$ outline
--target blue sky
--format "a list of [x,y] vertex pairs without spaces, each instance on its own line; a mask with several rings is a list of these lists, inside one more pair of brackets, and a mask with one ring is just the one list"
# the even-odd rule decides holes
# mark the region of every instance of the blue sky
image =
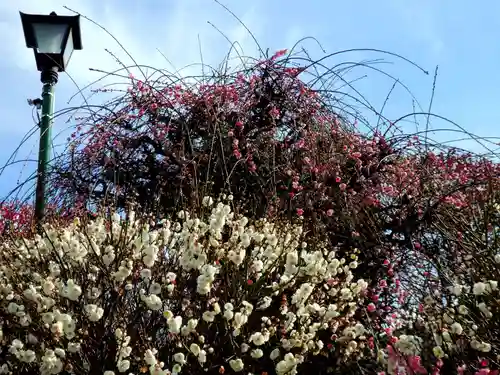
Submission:
[[[244,21],[264,49],[276,50],[290,47],[302,37],[315,36],[327,53],[354,48],[371,48],[387,50],[407,57],[429,71],[429,76],[397,58],[366,52],[356,52],[325,62],[331,66],[340,62],[384,58],[386,64],[378,66],[399,79],[410,88],[425,110],[429,105],[435,65],[440,65],[432,111],[456,122],[468,131],[481,136],[496,136],[500,118],[500,112],[495,110],[500,100],[500,76],[497,72],[500,61],[500,2],[484,0],[480,6],[465,0],[418,1],[386,0],[331,1],[265,0],[244,1],[224,0],[225,4]],[[28,131],[33,127],[32,111],[25,99],[39,97],[41,87],[32,52],[26,49],[18,12],[72,14],[62,6],[70,7],[102,25],[116,37],[139,63],[174,71],[162,54],[178,68],[200,61],[200,45],[205,63],[217,64],[223,58],[230,46],[227,40],[206,21],[212,22],[230,41],[238,41],[246,55],[257,55],[258,49],[249,34],[229,13],[212,0],[20,0],[0,2],[0,56],[0,112],[4,116],[0,131],[0,163],[5,162]],[[82,97],[77,95],[68,105],[69,100],[78,90],[102,75],[88,70],[94,68],[111,71],[120,66],[105,49],[110,49],[124,64],[132,63],[113,39],[97,26],[82,19],[83,50],[74,52],[67,74],[60,76],[56,96],[56,109],[82,104]],[[372,71],[359,69],[349,77],[369,76],[354,84],[376,108],[380,108],[393,83],[390,79]],[[37,166],[33,161],[7,167],[0,175],[0,196],[4,195],[31,174]],[[385,113],[388,118],[395,119],[412,111],[412,99],[401,87],[393,92]],[[17,160],[37,158],[37,137],[33,137],[18,151]],[[315,58],[325,55],[313,40],[301,43]],[[62,142],[68,132],[63,130],[72,125],[56,120],[53,133],[65,133],[54,142]],[[450,132],[437,135],[441,140],[454,140],[464,136]],[[450,124],[434,119],[431,125],[432,129],[451,128]],[[458,145],[482,152],[477,143],[469,141]],[[423,129],[426,119],[420,118],[419,129]]]

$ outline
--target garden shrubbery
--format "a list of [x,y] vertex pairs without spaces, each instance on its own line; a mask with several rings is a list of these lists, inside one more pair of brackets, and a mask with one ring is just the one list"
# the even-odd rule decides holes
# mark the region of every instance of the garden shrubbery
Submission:
[[[275,55],[247,63],[234,73],[216,71],[199,79],[181,80],[165,75],[155,80],[130,76],[130,88],[120,98],[86,117],[80,117],[65,154],[57,162],[51,176],[55,211],[73,210],[62,222],[56,214],[39,234],[5,232],[1,260],[2,370],[18,373],[102,373],[106,371],[160,374],[172,373],[319,374],[498,374],[499,326],[498,264],[500,256],[498,241],[498,163],[457,149],[434,147],[427,139],[390,132],[398,125],[379,115],[381,126],[370,129],[357,113],[340,106],[333,93],[317,87],[322,78],[313,74],[320,64],[279,51]],[[95,218],[80,214],[95,210]]]

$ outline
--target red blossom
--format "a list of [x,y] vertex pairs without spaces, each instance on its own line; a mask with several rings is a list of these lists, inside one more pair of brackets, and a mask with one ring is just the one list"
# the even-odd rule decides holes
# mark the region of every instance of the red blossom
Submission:
[[286,54],[288,50],[286,49],[281,49],[283,50],[278,50],[271,58],[271,60],[274,60],[285,55]]

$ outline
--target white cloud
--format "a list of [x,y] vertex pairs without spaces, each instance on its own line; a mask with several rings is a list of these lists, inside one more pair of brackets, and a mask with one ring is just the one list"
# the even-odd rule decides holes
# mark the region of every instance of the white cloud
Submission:
[[[30,86],[24,89],[21,97],[9,98],[9,103],[3,102],[0,106],[0,110],[12,117],[12,121],[20,125],[1,130],[2,135],[19,139],[33,124],[30,111],[26,104],[26,97],[35,96],[40,87],[32,50],[26,49],[19,13],[47,14],[53,11],[61,15],[73,14],[65,6],[78,12],[106,28],[123,46],[137,63],[166,70],[171,73],[189,64],[198,63],[182,71],[182,75],[201,74],[201,54],[205,63],[216,67],[227,54],[233,41],[238,43],[243,54],[255,56],[257,47],[245,27],[227,11],[211,0],[169,0],[157,7],[146,7],[139,3],[110,0],[106,2],[95,0],[20,0],[16,2],[0,1],[0,35],[4,36],[0,47],[2,76],[5,85],[15,81],[17,77],[24,76]],[[103,77],[102,73],[89,70],[93,68],[112,73],[122,66],[115,60],[116,56],[124,65],[133,65],[131,58],[105,30],[82,17],[81,22],[83,50],[74,52],[66,75],[61,75],[57,88],[57,109],[65,108],[70,97],[72,107],[84,104],[84,97],[92,103],[98,103],[116,94],[92,95],[88,90],[82,94],[72,95],[92,82]],[[265,35],[266,17],[262,7],[263,2],[259,0],[248,4],[238,4],[229,6],[257,37]],[[75,123],[66,124],[64,119],[57,119],[53,134],[59,144],[70,134],[66,129]],[[112,83],[129,83],[128,79],[108,77],[95,84],[94,89]],[[173,67],[166,61],[164,55],[173,63]],[[134,74],[140,78],[140,74],[135,68]],[[36,147],[36,136],[31,143]],[[238,60],[230,65],[238,64]],[[113,53],[114,58],[106,49]]]
[[[196,0],[174,1],[166,2],[163,7],[140,8],[143,12],[135,15],[132,2],[124,7],[122,2],[111,1],[103,5],[102,1],[58,0],[35,1],[31,0],[20,0],[16,2],[0,2],[0,33],[6,43],[0,44],[0,52],[3,57],[2,63],[6,68],[28,72],[33,72],[35,68],[33,53],[25,47],[18,10],[28,13],[49,13],[53,10],[60,14],[72,14],[62,7],[65,5],[105,27],[124,47],[138,64],[173,70],[162,54],[177,68],[181,68],[188,64],[200,63],[200,39],[204,63],[217,64],[229,49],[230,45],[207,21],[211,21],[218,28],[232,41],[238,41],[244,49],[252,48],[254,43],[244,28],[225,11],[213,2]],[[74,52],[67,72],[81,87],[100,77],[100,74],[89,70],[93,68],[111,72],[121,67],[106,49],[110,50],[124,65],[131,65],[135,64],[113,39],[101,28],[82,18],[81,22],[83,50]],[[260,25],[265,19],[256,13],[256,5],[254,4],[242,13],[242,19],[253,32],[261,29]],[[200,72],[200,66],[188,70]],[[116,77],[107,81],[116,81]]]

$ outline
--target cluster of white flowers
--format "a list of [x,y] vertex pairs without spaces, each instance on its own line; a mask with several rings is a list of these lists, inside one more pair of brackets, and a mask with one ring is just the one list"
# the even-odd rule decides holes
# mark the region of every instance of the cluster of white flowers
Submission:
[[218,271],[217,268],[209,264],[204,264],[201,269],[200,274],[197,279],[197,292],[200,294],[205,295],[209,293],[213,282],[215,280],[215,276]]
[[[444,308],[437,303],[435,299],[427,297],[419,314],[409,320],[413,322],[407,327],[412,328],[413,323],[424,329],[433,340],[425,341],[420,337],[411,335],[398,335],[394,347],[399,353],[405,356],[419,356],[424,347],[430,347],[435,358],[442,359],[454,353],[458,353],[469,347],[483,355],[491,352],[493,348],[491,343],[484,337],[489,333],[479,329],[480,326],[488,326],[488,321],[493,315],[486,302],[478,302],[477,298],[492,297],[490,294],[496,290],[489,281],[484,283],[478,282],[471,286],[457,284],[448,288],[450,295],[455,298],[451,300],[452,305]],[[389,366],[387,370],[388,374],[395,374],[394,369]],[[476,309],[480,314],[471,314],[470,309]],[[494,298],[487,298],[489,302],[496,303]]]
[[287,353],[284,357],[284,359],[278,362],[276,366],[276,373],[279,375],[295,375],[298,373],[297,370],[297,365],[302,362],[304,360],[303,356],[295,356],[291,353]]
[[101,319],[103,315],[104,311],[102,308],[94,304],[86,304],[84,308],[89,320],[93,322],[95,322]]
[[[497,358],[497,354],[500,350],[496,338],[498,331],[500,291],[498,287],[498,264],[500,260],[495,249],[489,255],[482,250],[478,252],[474,249],[463,249],[462,258],[465,264],[460,264],[445,274],[451,285],[441,289],[435,284],[430,284],[427,297],[423,298],[419,307],[404,322],[404,331],[411,331],[417,333],[422,337],[405,334],[396,335],[395,342],[393,346],[397,351],[397,355],[412,356],[424,355],[422,351],[427,350],[426,356],[430,353],[438,360],[454,356],[460,358],[461,353],[468,351],[481,358]],[[395,370],[388,368],[387,373],[392,375]],[[412,330],[417,326],[419,330]]]
[[117,352],[116,357],[117,368],[119,372],[123,372],[127,371],[130,367],[130,360],[126,359],[132,354],[132,347],[129,345],[131,340],[130,336],[124,334],[122,329],[119,328],[115,330],[115,336],[118,343],[118,348]]
[[[354,319],[367,287],[365,280],[355,280],[352,271],[358,266],[354,255],[351,260],[337,258],[335,250],[319,245],[309,248],[302,226],[262,220],[254,222],[233,213],[229,205],[219,202],[214,206],[213,198],[205,198],[202,205],[210,210],[205,221],[181,210],[176,221],[164,221],[159,229],[136,221],[132,212],[126,221],[114,214],[110,221],[100,218],[87,224],[77,221],[63,229],[47,227],[45,236],[4,245],[0,255],[0,307],[3,325],[18,325],[34,339],[23,342],[16,336],[2,338],[11,341],[8,367],[14,373],[18,362],[36,366],[44,374],[58,374],[67,366],[87,369],[91,362],[82,358],[107,355],[95,352],[99,340],[113,340],[115,368],[102,369],[108,374],[136,372],[145,366],[154,375],[188,373],[191,365],[206,368],[228,365],[235,372],[246,371],[245,364],[265,357],[274,361],[276,374],[295,374],[308,355],[327,354],[330,350],[319,337],[321,331],[337,337],[335,350],[345,357],[362,355],[366,339],[366,328]],[[230,335],[236,354],[218,352],[217,344],[224,335]],[[169,354],[157,344],[171,342],[168,347],[177,349]],[[111,329],[112,335],[105,336],[97,329]],[[156,333],[147,339],[138,336],[152,335],[153,325]]]
[[422,339],[419,337],[411,335],[400,335],[395,345],[396,349],[398,349],[402,354],[407,355],[416,356],[414,355],[419,355],[422,347]]

